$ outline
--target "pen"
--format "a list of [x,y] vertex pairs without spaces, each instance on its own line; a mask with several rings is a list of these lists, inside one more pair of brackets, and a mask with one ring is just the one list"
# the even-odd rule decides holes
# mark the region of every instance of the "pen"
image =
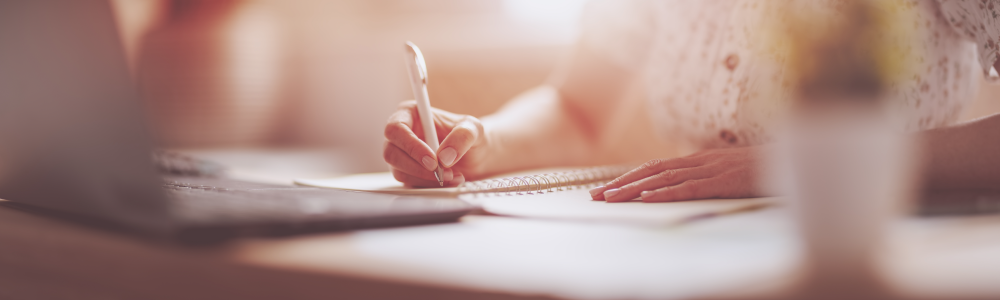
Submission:
[[[434,124],[426,85],[427,79],[426,65],[421,52],[417,46],[411,42],[406,41],[407,59],[407,66],[413,91],[417,104],[417,109],[424,132],[424,140],[428,145],[435,154],[439,147],[439,143]],[[434,174],[440,186],[443,186],[443,168],[439,165],[435,171]]]

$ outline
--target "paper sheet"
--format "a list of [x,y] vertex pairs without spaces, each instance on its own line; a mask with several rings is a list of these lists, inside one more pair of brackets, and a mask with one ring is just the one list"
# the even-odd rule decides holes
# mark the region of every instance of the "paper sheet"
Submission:
[[458,188],[408,188],[398,181],[397,182],[389,172],[380,172],[378,173],[365,173],[331,178],[315,179],[296,179],[294,182],[299,185],[347,190],[375,192],[404,195],[428,195],[451,196],[457,195]]
[[457,188],[431,188],[421,189],[407,188],[393,179],[390,173],[367,173],[327,179],[297,179],[296,183],[303,185],[350,190],[371,191],[395,194],[456,197],[480,206],[486,211],[493,214],[518,217],[560,220],[624,223],[658,226],[667,226],[686,222],[697,219],[761,208],[778,202],[777,198],[729,199],[704,200],[668,203],[643,203],[639,201],[620,203],[607,203],[603,201],[593,201],[586,187],[538,194],[517,193],[501,194],[469,194],[457,195]]
[[638,201],[619,203],[610,203],[592,200],[586,188],[544,194],[505,196],[461,195],[462,199],[481,206],[485,211],[499,215],[545,219],[624,223],[658,226],[664,226],[680,224],[698,219],[762,208],[779,202],[778,198],[724,199],[718,199],[665,203],[645,203]]

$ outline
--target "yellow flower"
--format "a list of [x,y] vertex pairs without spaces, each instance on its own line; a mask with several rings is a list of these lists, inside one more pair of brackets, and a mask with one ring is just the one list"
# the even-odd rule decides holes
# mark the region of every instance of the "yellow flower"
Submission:
[[[862,0],[816,1],[776,0],[771,7],[772,18],[764,23],[759,36],[755,38],[759,43],[755,53],[767,56],[782,65],[786,78],[790,82],[797,99],[807,99],[846,96],[877,96],[893,82],[911,77],[915,70],[911,68],[913,60],[920,56],[912,46],[922,42],[925,37],[915,22],[915,10],[912,3],[902,0]],[[878,97],[852,97],[856,98],[874,99]]]

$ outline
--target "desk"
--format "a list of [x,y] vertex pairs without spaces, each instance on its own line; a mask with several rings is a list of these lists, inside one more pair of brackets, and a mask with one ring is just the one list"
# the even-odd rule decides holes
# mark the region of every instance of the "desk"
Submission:
[[[332,269],[321,272],[304,271],[289,267],[268,266],[241,257],[255,252],[258,246],[285,244],[285,240],[261,240],[210,248],[182,248],[152,243],[112,233],[82,227],[0,206],[0,299],[492,299],[508,299],[516,297],[503,294],[422,286],[386,280],[372,280],[352,274],[347,270]],[[301,238],[325,240],[334,243],[347,237],[352,233],[334,233]],[[336,260],[341,260],[335,251],[329,254]]]
[[[638,228],[619,225],[545,221],[474,215],[465,217],[458,223],[320,234],[277,239],[251,239],[211,248],[183,248],[153,243],[0,207],[0,299],[495,299],[606,299],[767,298],[787,287],[790,271],[794,269],[797,252],[777,209],[696,223],[682,228]],[[998,216],[929,220],[902,224],[896,240],[898,255],[886,265],[894,285],[915,298],[966,299],[996,299],[1000,294],[1000,220]]]
[[[0,206],[0,299],[624,299],[688,299],[734,299],[767,298],[786,289],[799,258],[797,244],[780,208],[702,221],[677,228],[658,228],[572,222],[560,222],[479,215],[466,216],[456,223],[308,235],[277,239],[250,239],[212,248],[186,248],[152,243]],[[917,299],[1000,299],[1000,216],[909,220],[898,225],[883,267],[901,294]],[[235,162],[230,165],[240,170],[259,171]],[[269,171],[265,174],[300,174],[300,169],[282,173]],[[289,182],[289,178],[266,178],[276,182]],[[243,157],[220,152],[219,157]],[[259,156],[274,156],[270,151]]]
[[[467,216],[457,223],[312,235],[289,238],[248,240],[214,248],[182,248],[160,245],[0,207],[0,299],[116,299],[328,299],[332,296],[345,299],[509,299],[579,298],[620,298],[622,294],[687,297],[750,289],[740,280],[725,284],[726,279],[744,279],[752,268],[734,276],[709,272],[697,272],[698,262],[690,260],[661,260],[650,265],[642,259],[658,255],[654,249],[632,249],[635,242],[658,236],[667,240],[660,248],[677,246],[669,242],[670,237],[701,233],[689,231],[636,230],[632,228],[610,225],[553,222],[486,216]],[[679,271],[690,272],[693,279],[699,276],[720,277],[715,283],[683,287],[694,280],[659,283],[659,276],[670,276]],[[705,225],[701,230],[708,233],[731,234]],[[773,273],[780,270],[768,264],[755,264]],[[703,243],[719,243],[718,239],[708,238]],[[623,282],[636,282],[631,285],[617,285]],[[694,249],[681,247],[674,252]],[[664,263],[678,268],[663,268]],[[670,286],[682,288],[672,292]]]

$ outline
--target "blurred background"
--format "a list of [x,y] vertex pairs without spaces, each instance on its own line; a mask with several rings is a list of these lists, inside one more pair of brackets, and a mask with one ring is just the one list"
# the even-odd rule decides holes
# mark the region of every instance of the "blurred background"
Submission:
[[295,170],[299,176],[328,176],[346,173],[380,171],[387,169],[381,157],[382,133],[386,119],[400,101],[412,98],[403,57],[403,43],[409,39],[422,48],[428,64],[429,92],[434,106],[454,112],[481,116],[496,110],[508,99],[525,90],[543,83],[556,63],[567,54],[578,33],[578,21],[584,0],[255,0],[111,0],[118,16],[120,30],[152,123],[162,146],[249,168]]
[[[579,32],[579,19],[585,0],[210,0],[112,0],[135,77],[140,85],[153,129],[163,146],[235,166],[254,174],[267,173],[276,177],[323,176],[388,170],[381,159],[382,131],[386,119],[400,101],[412,98],[403,60],[403,43],[409,39],[422,48],[428,65],[430,96],[435,107],[459,113],[480,116],[493,112],[508,99],[529,88],[543,83],[554,66],[567,56]],[[983,84],[979,98],[964,118],[969,119],[1000,111],[1000,101],[990,101],[1000,95],[999,86]]]

